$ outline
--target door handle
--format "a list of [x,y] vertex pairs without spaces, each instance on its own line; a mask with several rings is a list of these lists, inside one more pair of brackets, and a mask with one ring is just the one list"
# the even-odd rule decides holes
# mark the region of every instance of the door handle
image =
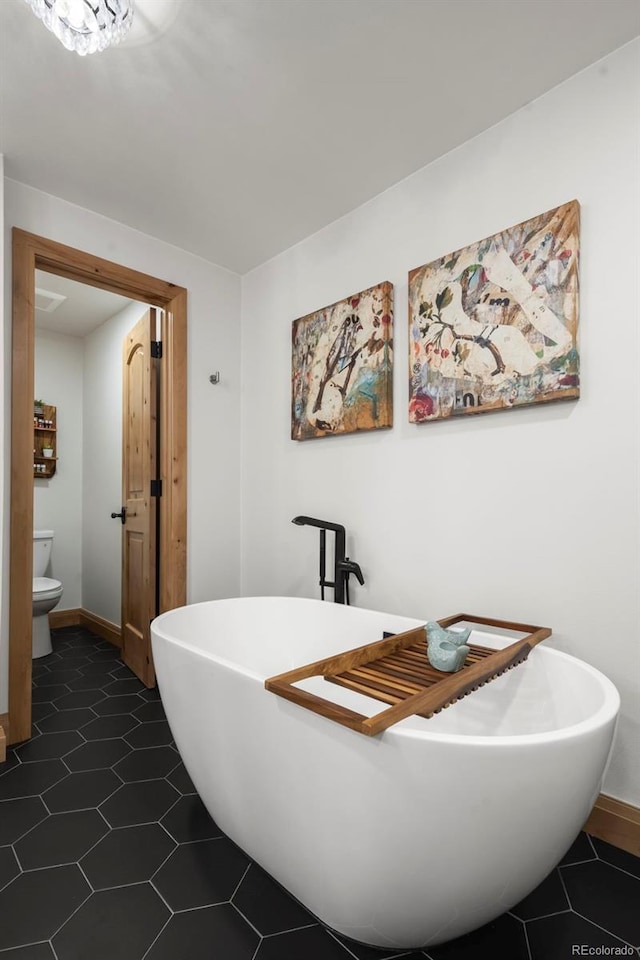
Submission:
[[117,512],[111,512],[111,519],[120,518],[123,525],[126,523],[126,507],[122,506],[121,512],[115,513]]

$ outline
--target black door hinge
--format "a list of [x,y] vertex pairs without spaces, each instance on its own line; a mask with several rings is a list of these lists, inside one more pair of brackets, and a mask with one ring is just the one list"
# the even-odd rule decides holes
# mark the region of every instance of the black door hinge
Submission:
[[150,493],[151,497],[162,497],[162,481],[158,479],[155,479],[151,481],[150,487],[151,485]]
[[151,357],[155,359],[162,359],[162,341],[151,341]]

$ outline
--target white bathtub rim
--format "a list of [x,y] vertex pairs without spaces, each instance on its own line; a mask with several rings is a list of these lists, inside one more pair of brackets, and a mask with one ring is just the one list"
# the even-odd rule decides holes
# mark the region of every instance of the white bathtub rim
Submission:
[[[599,670],[580,658],[550,647],[536,651],[547,657],[556,657],[575,664],[593,677],[603,690],[603,700],[598,709],[588,717],[576,723],[546,732],[495,736],[438,732],[433,732],[408,726],[416,718],[410,717],[395,724],[371,739],[398,737],[465,746],[508,747],[546,745],[588,735],[614,721],[618,716],[621,702],[618,690],[609,678]],[[237,597],[203,601],[174,608],[161,614],[152,621],[151,632],[166,642],[173,643],[198,656],[225,667],[251,679],[263,687],[266,677],[220,655],[210,653],[163,629],[163,624],[178,612],[198,607],[209,607],[218,603],[240,602],[244,600],[308,600],[312,603],[323,602],[312,598],[268,596],[264,597]],[[355,736],[369,738],[344,726],[342,728]],[[427,621],[404,617],[423,626]],[[365,608],[355,608],[370,613],[385,613]],[[324,722],[331,723],[327,718],[316,716]],[[278,696],[265,690],[271,698]],[[400,618],[404,615],[388,614]]]

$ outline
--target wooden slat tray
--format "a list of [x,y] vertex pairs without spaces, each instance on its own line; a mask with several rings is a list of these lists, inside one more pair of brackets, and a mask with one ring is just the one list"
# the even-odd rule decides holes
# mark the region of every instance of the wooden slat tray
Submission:
[[[325,717],[366,735],[376,735],[398,721],[415,714],[427,718],[525,660],[534,646],[551,635],[551,629],[465,614],[459,614],[437,621],[444,628],[462,621],[525,633],[524,637],[499,650],[472,644],[464,666],[455,673],[445,673],[432,667],[427,659],[426,631],[424,626],[374,642],[269,678],[265,682],[266,689]],[[391,705],[374,716],[369,717],[294,686],[298,682],[313,676],[322,676],[327,680]]]

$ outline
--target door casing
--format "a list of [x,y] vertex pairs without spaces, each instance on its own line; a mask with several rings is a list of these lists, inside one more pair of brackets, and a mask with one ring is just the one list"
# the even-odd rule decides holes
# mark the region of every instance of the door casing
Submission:
[[8,743],[15,743],[31,737],[32,602],[33,460],[34,330],[35,271],[39,269],[162,308],[163,314],[162,328],[160,470],[163,494],[160,500],[159,589],[160,612],[186,604],[187,468],[187,292],[184,288],[14,227],[12,231],[13,309],[10,511],[9,666]]

